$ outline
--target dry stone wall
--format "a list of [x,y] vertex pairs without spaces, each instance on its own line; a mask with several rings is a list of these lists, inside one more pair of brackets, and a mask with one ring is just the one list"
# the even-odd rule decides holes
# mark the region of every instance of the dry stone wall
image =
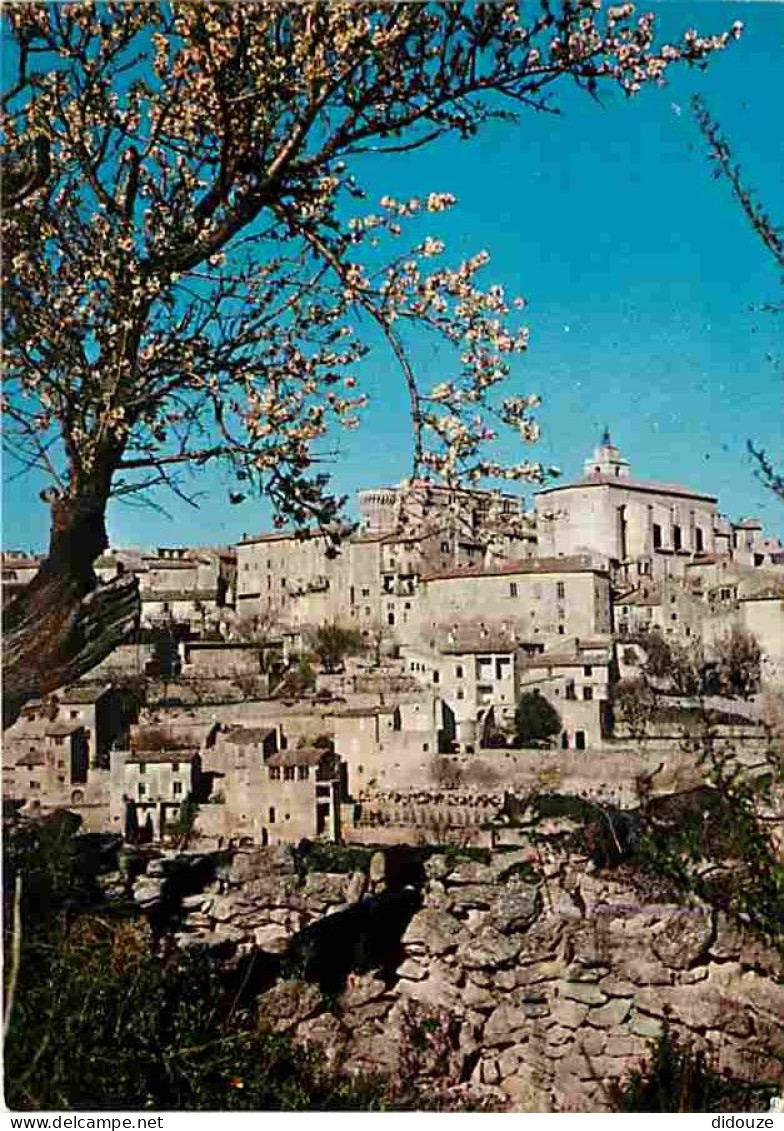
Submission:
[[[595,1111],[612,1109],[612,1088],[638,1067],[666,1023],[709,1056],[712,1065],[750,1083],[779,1081],[784,1063],[784,987],[779,953],[698,900],[684,904],[639,896],[629,877],[592,872],[585,859],[549,856],[534,875],[527,850],[490,854],[488,864],[450,854],[427,858],[420,907],[406,922],[395,967],[350,975],[344,991],[326,998],[315,984],[290,976],[272,986],[259,1001],[264,1021],[302,1041],[322,1044],[330,1060],[350,1070],[411,1074],[411,1030],[426,1017],[445,1040],[445,1055],[436,1058],[442,1085],[468,1090],[496,1110]],[[206,890],[184,898],[176,938],[180,946],[205,945],[284,956],[299,930],[386,888],[390,878],[390,855],[378,851],[363,872],[300,874],[293,851],[279,848],[238,853]],[[133,890],[138,902],[148,909],[167,868],[157,863],[154,873],[138,877]]]

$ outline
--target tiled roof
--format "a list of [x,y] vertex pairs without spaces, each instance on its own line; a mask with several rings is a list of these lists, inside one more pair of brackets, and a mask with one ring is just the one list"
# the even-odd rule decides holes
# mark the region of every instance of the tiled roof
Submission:
[[629,478],[598,474],[586,477],[577,481],[546,488],[536,493],[539,497],[570,489],[597,486],[610,486],[626,490],[693,498],[713,503],[717,503],[717,497],[705,494],[680,485],[663,483],[655,481],[642,481]]
[[79,730],[84,730],[84,726],[81,722],[74,720],[62,720],[53,722],[46,727],[45,734],[48,736],[63,736],[72,734]]
[[45,765],[45,758],[43,753],[38,750],[31,750],[19,756],[16,760],[15,765],[20,766],[34,766]]
[[328,749],[313,747],[302,747],[278,752],[270,756],[266,763],[270,767],[318,766],[325,757],[334,757],[333,752]]
[[447,571],[439,571],[423,575],[421,579],[423,582],[453,579],[467,579],[496,576],[516,576],[546,574],[579,573],[607,573],[606,568],[591,563],[589,556],[582,556],[532,558],[517,562],[505,562],[483,568],[471,565]]
[[77,684],[67,687],[56,693],[58,700],[65,704],[92,704],[102,697],[111,688],[111,684],[86,684]]
[[169,750],[163,751],[154,750],[146,751],[140,750],[126,755],[126,764],[177,764],[190,765],[198,754],[192,751],[173,751]]
[[396,707],[377,704],[364,707],[360,706],[354,707],[346,707],[333,713],[338,717],[370,717],[394,714]]
[[568,653],[561,654],[555,653],[543,653],[534,657],[522,657],[518,663],[521,668],[527,670],[538,670],[544,668],[567,667],[582,667],[586,666],[599,667],[606,665],[609,661],[607,653],[598,658],[592,655]]
[[275,729],[272,727],[245,727],[241,725],[237,725],[231,727],[223,737],[223,741],[235,745],[261,745],[271,735],[275,735]]

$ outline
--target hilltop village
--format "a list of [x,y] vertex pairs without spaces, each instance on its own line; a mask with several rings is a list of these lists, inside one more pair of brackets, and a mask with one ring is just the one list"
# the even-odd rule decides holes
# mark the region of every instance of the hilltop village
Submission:
[[[309,534],[284,530],[245,536],[236,546],[109,551],[96,565],[103,580],[128,571],[138,576],[142,611],[139,632],[78,684],[29,705],[4,737],[3,796],[31,814],[69,808],[88,831],[120,833],[127,841],[155,843],[186,834],[208,847],[297,843],[304,838],[371,844],[459,839],[466,844],[514,843],[513,799],[545,786],[619,803],[633,799],[647,773],[673,788],[690,769],[682,734],[708,703],[720,727],[755,749],[767,700],[784,684],[784,547],[751,518],[731,523],[718,510],[718,499],[686,488],[637,478],[606,432],[578,481],[540,490],[529,513],[518,496],[479,490],[452,490],[423,482],[360,491],[357,527]],[[30,581],[39,560],[7,551],[2,564],[4,601]]]

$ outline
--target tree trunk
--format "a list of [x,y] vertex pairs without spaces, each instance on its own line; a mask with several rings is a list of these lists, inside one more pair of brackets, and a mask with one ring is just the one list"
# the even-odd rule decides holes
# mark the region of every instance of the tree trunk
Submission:
[[92,564],[108,546],[105,525],[106,495],[65,497],[53,502],[49,554],[28,587],[13,600],[3,616],[3,728],[12,724],[27,700],[45,695],[85,674],[123,641],[138,622],[140,607],[136,577],[120,577],[104,585],[98,582]]

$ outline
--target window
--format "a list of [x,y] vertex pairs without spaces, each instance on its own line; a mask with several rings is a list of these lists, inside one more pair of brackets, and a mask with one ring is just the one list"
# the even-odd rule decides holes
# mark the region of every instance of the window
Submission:
[[368,588],[362,588],[362,596],[366,598],[370,596],[370,589]]
[[79,718],[81,713],[77,710],[71,710],[70,712],[70,716],[71,720],[75,720]]
[[433,670],[433,683],[437,685],[440,681],[440,672],[437,670]]
[[653,549],[660,549],[662,544],[662,537],[661,526],[658,524],[653,524]]
[[576,700],[576,695],[575,684],[573,680],[569,680],[566,685],[565,694],[565,698],[568,700]]
[[146,787],[145,783],[138,783],[138,796],[143,797],[146,793]]
[[41,786],[40,787],[40,782],[34,780],[30,780],[30,790],[35,791],[40,790]]
[[460,700],[464,700],[465,696],[464,690],[460,687],[457,691],[457,699]]
[[682,530],[680,525],[675,524],[672,529],[673,539],[673,548],[677,551],[682,550]]
[[295,767],[291,766],[285,766],[284,769],[284,780],[290,781],[295,779]]
[[174,773],[178,773],[180,769],[180,762],[176,761],[172,763],[172,772]]
[[274,824],[276,820],[276,812],[274,807],[270,805],[268,815],[268,821],[270,824]]
[[310,768],[309,766],[304,765],[298,767],[298,780],[306,780],[309,778]]
[[588,677],[592,676],[592,665],[585,665],[583,669],[584,675]]
[[696,526],[694,530],[695,544],[695,548],[696,552],[700,553],[704,551],[704,537],[702,529]]
[[677,622],[678,618],[677,613],[672,613],[671,615],[671,619],[673,622]]
[[395,613],[391,612],[387,614],[387,622],[390,627],[393,627],[395,624]]
[[462,665],[456,665],[456,678],[461,680],[464,676],[464,670]]
[[[565,634],[565,627],[563,624],[559,624],[558,627],[558,634],[563,635]],[[538,632],[538,628],[536,631]]]
[[586,748],[585,732],[580,730],[575,732],[575,746],[577,750],[585,750]]
[[557,597],[560,601],[565,598],[565,582],[557,582]]
[[138,770],[139,768],[139,774],[142,775],[146,773],[146,764],[142,762],[139,765]]
[[513,582],[510,585],[510,597],[515,598],[518,596],[518,587],[517,583]]
[[448,553],[450,548],[448,541],[441,541],[441,553]]
[[275,766],[269,768],[269,776],[270,780],[280,780],[281,775],[280,772],[280,767]]
[[173,781],[173,794],[178,795],[182,793],[182,781]]
[[589,701],[593,699],[593,688],[590,686],[583,686],[583,701]]
[[429,752],[429,743],[425,742],[422,747],[424,753],[425,752]]

